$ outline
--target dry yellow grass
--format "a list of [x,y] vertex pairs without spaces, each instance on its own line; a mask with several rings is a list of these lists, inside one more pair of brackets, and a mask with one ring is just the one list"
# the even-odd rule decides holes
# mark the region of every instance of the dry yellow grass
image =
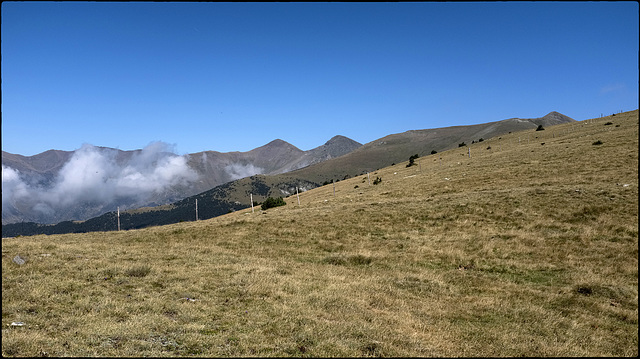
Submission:
[[[128,231],[27,237],[2,239],[2,354],[6,356],[561,356],[638,356],[638,110],[612,117],[511,134],[471,145],[471,159],[465,147],[418,159],[421,165],[405,168],[406,162],[371,173],[371,181],[380,176],[382,183],[370,186],[365,175],[345,180],[329,185],[300,194],[300,206],[295,196],[287,198],[287,205],[263,211],[245,210],[209,220]],[[11,261],[18,254],[27,261],[23,266]]]

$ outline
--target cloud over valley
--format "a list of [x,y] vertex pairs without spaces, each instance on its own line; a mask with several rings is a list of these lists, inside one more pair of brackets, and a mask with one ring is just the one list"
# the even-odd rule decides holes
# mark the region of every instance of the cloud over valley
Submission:
[[161,142],[153,142],[141,150],[127,152],[85,144],[72,155],[50,182],[44,183],[31,180],[12,167],[2,165],[2,201],[3,221],[24,212],[37,212],[46,217],[53,216],[52,220],[59,220],[55,213],[64,213],[69,206],[80,206],[84,203],[100,204],[102,208],[109,210],[118,202],[135,204],[147,201],[154,195],[169,190],[176,185],[188,185],[199,177],[187,164],[188,157],[175,155],[168,144]]

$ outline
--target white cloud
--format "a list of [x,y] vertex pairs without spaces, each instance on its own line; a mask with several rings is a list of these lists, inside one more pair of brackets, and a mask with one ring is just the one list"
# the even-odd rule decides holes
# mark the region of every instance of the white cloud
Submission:
[[28,185],[21,177],[19,172],[7,166],[2,165],[2,212],[16,206],[17,201],[23,200],[24,204],[29,203],[34,211],[50,215],[63,206],[71,206],[86,202],[96,202],[107,205],[122,198],[140,200],[144,200],[156,192],[160,192],[174,185],[186,184],[197,179],[197,174],[188,166],[186,157],[173,154],[169,145],[159,142],[154,142],[132,156],[125,164],[119,164],[116,160],[118,150],[99,148],[87,143],[76,151],[70,159],[61,169],[50,187],[44,188]]
[[29,188],[23,180],[21,179],[19,171],[9,167],[2,165],[2,212],[10,211],[12,206],[15,201],[20,199],[29,195]]
[[234,180],[250,176],[263,173],[263,169],[252,164],[248,164],[244,165],[237,163],[226,165],[225,169],[233,181]]

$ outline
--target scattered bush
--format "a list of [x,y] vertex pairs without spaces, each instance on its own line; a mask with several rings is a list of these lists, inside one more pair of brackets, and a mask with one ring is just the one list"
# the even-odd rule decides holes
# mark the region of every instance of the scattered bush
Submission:
[[417,164],[414,163],[415,159],[419,158],[419,156],[420,155],[416,154],[411,156],[410,155],[409,162],[406,167],[410,167]]
[[466,143],[464,142],[461,143],[457,146],[461,147],[465,147],[466,145]]
[[373,182],[374,185],[376,185],[382,182],[382,179],[380,177],[376,177],[376,178]]
[[286,205],[286,203],[282,197],[275,198],[269,197],[262,203],[261,208],[263,209],[261,210],[266,210],[270,208],[275,207]]
[[536,131],[540,131],[545,130],[542,125],[538,125],[537,129],[536,130]]
[[484,140],[485,139],[481,138],[477,141],[479,142],[483,142]]
[[603,144],[603,142],[599,140],[596,141],[591,144],[594,145],[599,145]]
[[605,126],[611,125],[614,123],[610,122],[608,122],[603,125]]
[[433,151],[432,149],[431,154],[435,154],[438,152],[434,150]]

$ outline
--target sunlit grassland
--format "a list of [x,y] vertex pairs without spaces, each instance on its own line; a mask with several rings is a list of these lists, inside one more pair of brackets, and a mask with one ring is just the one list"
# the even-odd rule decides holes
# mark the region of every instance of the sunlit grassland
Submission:
[[[471,158],[467,147],[420,158],[408,169],[405,162],[370,173],[370,180],[381,178],[382,182],[371,186],[366,174],[335,183],[312,190],[286,198],[287,205],[263,211],[256,207],[209,220],[127,231],[26,237],[2,239],[2,354],[21,356],[190,356],[638,356],[638,110],[605,118],[510,134],[471,145]],[[23,266],[11,261],[16,254],[28,260]],[[11,326],[12,322],[24,322],[24,326]]]

